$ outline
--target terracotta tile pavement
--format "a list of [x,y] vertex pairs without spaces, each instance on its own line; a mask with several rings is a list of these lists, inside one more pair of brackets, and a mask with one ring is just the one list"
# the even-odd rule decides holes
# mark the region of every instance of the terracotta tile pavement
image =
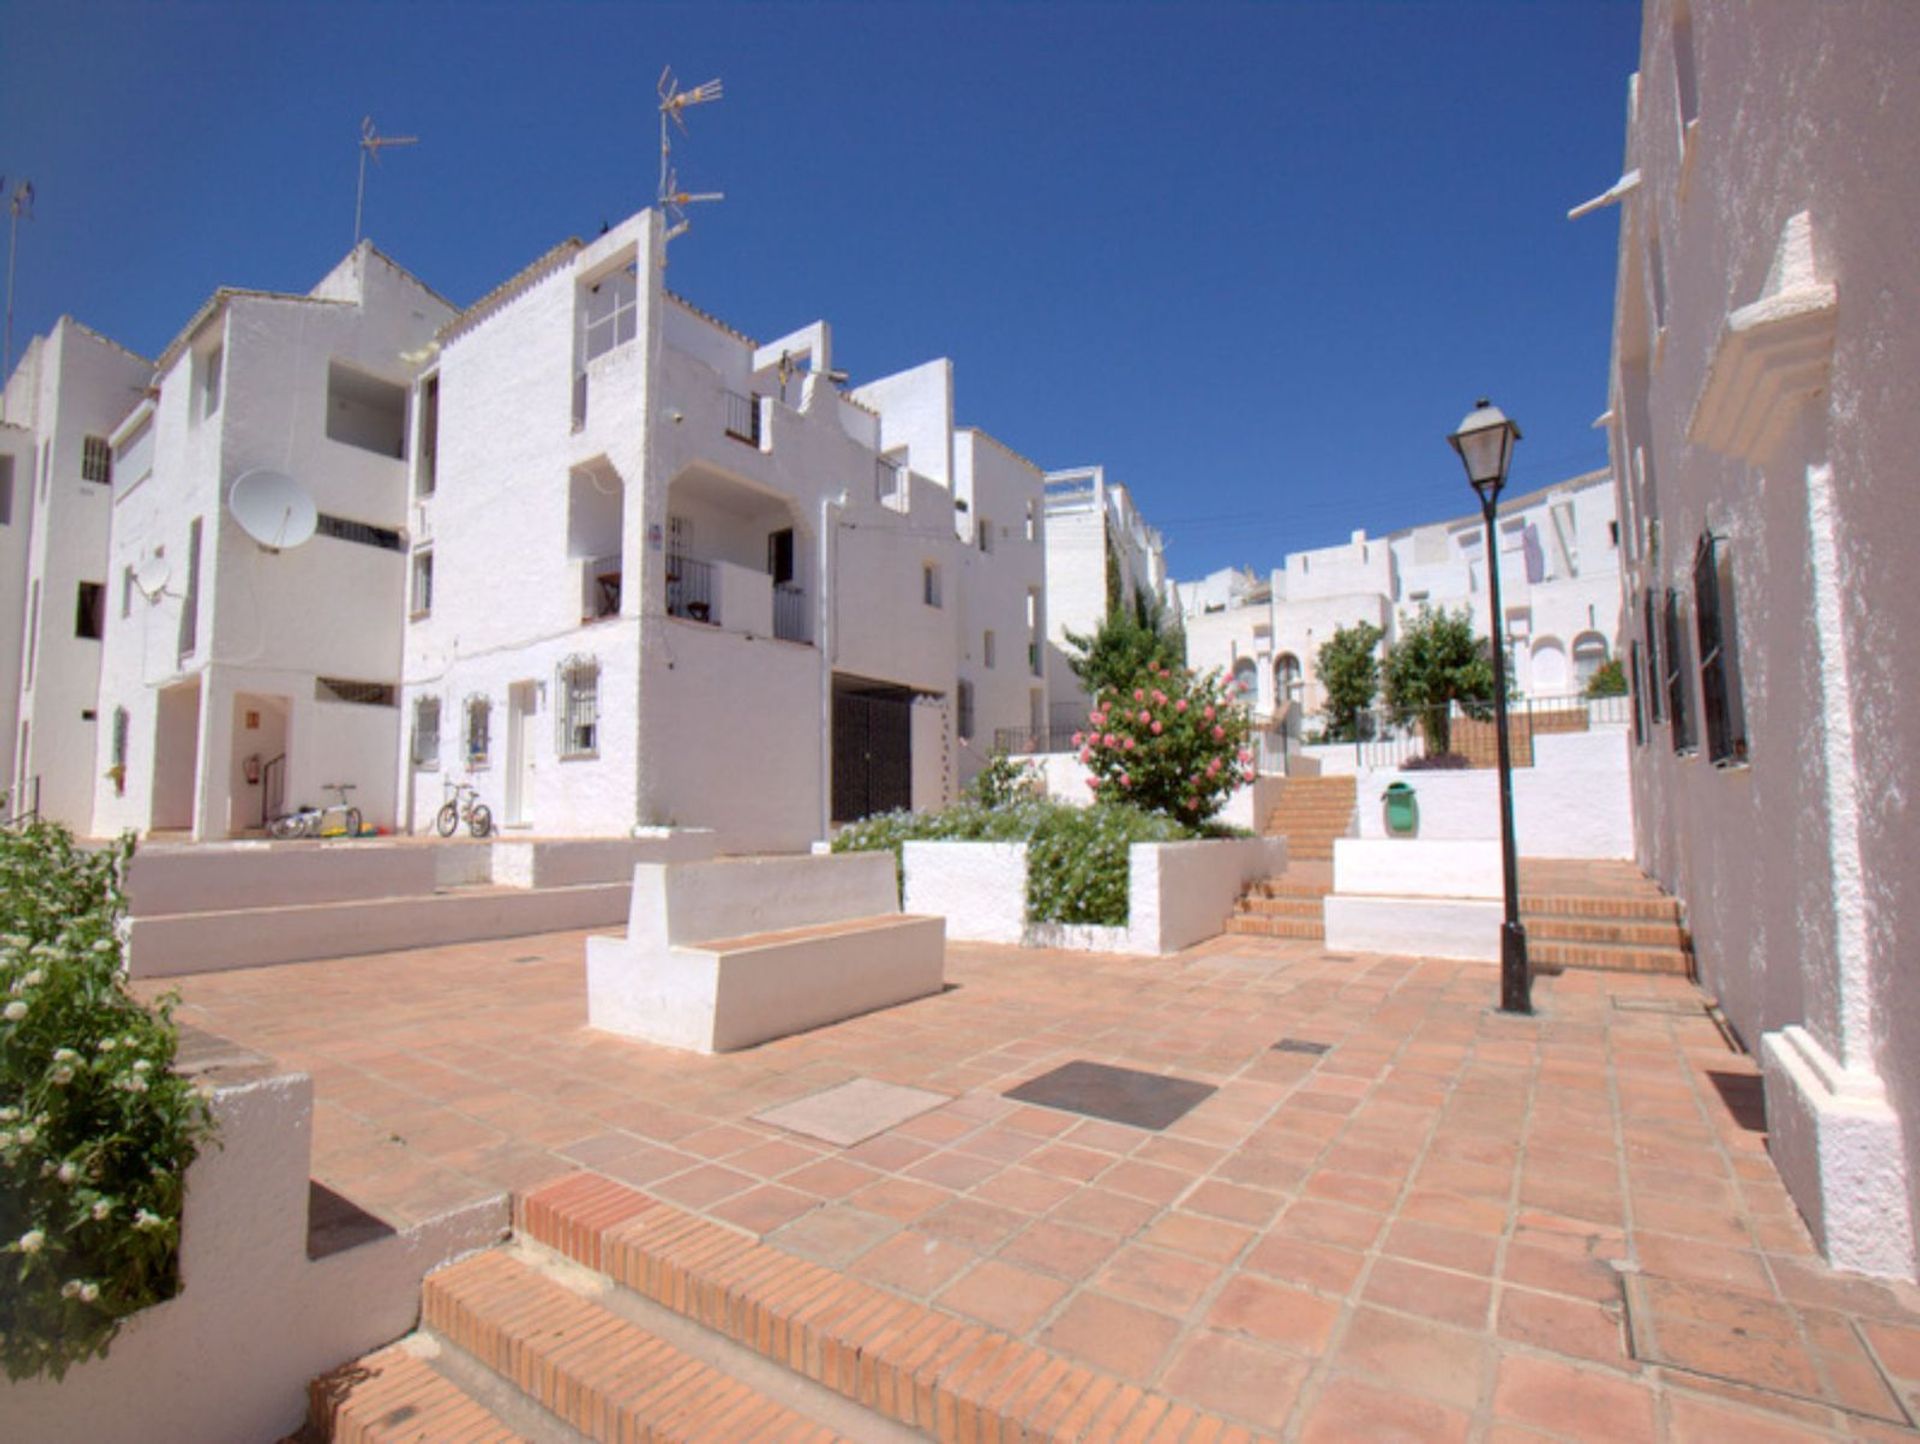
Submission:
[[[944,994],[723,1058],[674,1053],[586,1029],[582,933],[570,933],[168,980],[140,990],[182,992],[181,1018],[315,1076],[315,1175],[396,1224],[586,1166],[823,1262],[1289,1440],[1908,1439],[1920,1410],[1920,1289],[1837,1274],[1822,1265],[1755,1132],[1756,1071],[1701,1012],[1618,1008],[1617,1001],[1698,1002],[1682,979],[1590,973],[1540,979],[1531,1020],[1491,1012],[1498,978],[1488,965],[1327,955],[1313,942],[1234,936],[1158,961],[954,944]],[[1005,1100],[1004,1091],[1075,1058],[1178,1075],[1219,1090],[1159,1134]],[[954,1100],[849,1149],[782,1132],[752,1116],[859,1077],[931,1090]],[[1273,1050],[1283,1036],[1332,1045],[1324,1056]]]

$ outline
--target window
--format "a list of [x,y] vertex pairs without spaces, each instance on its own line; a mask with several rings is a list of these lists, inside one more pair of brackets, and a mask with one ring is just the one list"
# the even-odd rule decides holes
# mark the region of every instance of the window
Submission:
[[956,734],[960,741],[971,741],[975,732],[974,689],[970,681],[962,679],[957,682],[956,694],[957,700]]
[[359,705],[392,707],[398,705],[394,684],[324,677],[317,677],[315,681],[315,700],[322,702],[338,702]]
[[11,525],[14,487],[14,459],[10,456],[0,456],[0,526]]
[[129,732],[130,718],[126,708],[116,708],[112,717],[109,772],[113,782],[116,796],[124,796],[126,779],[125,775],[128,758]]
[[1695,618],[1699,649],[1703,715],[1709,760],[1716,766],[1737,766],[1747,761],[1747,742],[1737,656],[1731,565],[1723,540],[1708,534],[1701,537],[1694,564]]
[[82,477],[86,481],[103,484],[112,484],[112,451],[109,443],[105,437],[90,435],[83,440]]
[[984,632],[983,639],[983,663],[986,668],[993,669],[996,665],[996,638],[993,630],[989,629]]
[[201,386],[201,417],[211,417],[217,413],[221,404],[223,359],[223,349],[216,347],[205,355],[202,363]]
[[1646,669],[1648,684],[1646,693],[1651,724],[1658,725],[1664,721],[1664,704],[1662,698],[1665,676],[1661,668],[1661,651],[1656,620],[1656,605],[1651,590],[1643,593],[1643,621],[1647,652]]
[[78,584],[75,629],[75,636],[80,639],[99,640],[104,636],[106,601],[105,583],[83,581]]
[[39,482],[38,491],[42,502],[47,497],[50,473],[50,442],[43,442],[40,451],[40,456],[38,476]]
[[437,481],[437,438],[439,415],[439,380],[437,374],[427,378],[421,388],[421,434],[418,472],[416,482],[417,495],[429,496],[435,492]]
[[130,618],[132,607],[132,596],[135,588],[134,569],[129,565],[123,571],[120,610],[120,615],[123,620]]
[[1038,535],[1037,504],[1031,500],[1027,500],[1025,508],[1025,539],[1030,542],[1036,540]]
[[1605,638],[1597,633],[1587,632],[1575,638],[1572,649],[1577,689],[1583,693],[1592,678],[1609,659],[1609,649]]
[[153,461],[154,434],[151,419],[142,421],[115,450],[113,461],[113,473],[125,491],[137,485],[151,473]]
[[942,607],[940,570],[937,564],[927,562],[923,567],[923,601],[926,606],[937,608]]
[[794,533],[792,528],[785,528],[768,534],[768,572],[775,586],[792,583],[794,579]]
[[327,414],[325,432],[330,439],[397,460],[404,457],[408,389],[334,360],[329,366]]
[[415,768],[429,770],[438,769],[440,749],[440,698],[423,696],[415,699],[412,758]]
[[466,759],[468,770],[478,770],[487,767],[489,758],[491,701],[487,696],[477,695],[468,697],[465,705],[466,721]]
[[179,663],[183,663],[194,654],[197,647],[197,626],[200,561],[204,518],[195,517],[190,523],[188,551],[188,572],[179,625],[177,654]]
[[33,684],[37,651],[38,616],[40,597],[40,583],[37,579],[32,582],[30,593],[30,601],[27,636],[27,648],[24,674],[26,687],[31,688]]
[[560,705],[556,712],[559,725],[558,751],[562,759],[597,756],[597,731],[598,713],[597,694],[599,667],[595,658],[571,657],[561,665],[558,676]]
[[991,554],[993,550],[993,528],[990,519],[981,516],[978,521],[978,546],[981,553],[986,554]]
[[630,262],[584,287],[581,298],[582,358],[586,363],[634,339],[637,332],[637,263]]
[[431,549],[421,549],[414,554],[412,569],[411,618],[418,619],[430,615],[432,609],[433,589],[433,553]]
[[1644,652],[1639,640],[1630,640],[1629,645],[1633,707],[1634,736],[1636,745],[1645,745],[1647,732],[1647,723],[1645,706],[1647,694]]
[[1681,602],[1678,590],[1668,589],[1665,596],[1664,617],[1664,657],[1673,748],[1676,754],[1689,755],[1696,749],[1688,704],[1689,670],[1685,653],[1685,635],[1681,620]]
[[316,534],[357,544],[398,552],[405,550],[405,541],[399,531],[323,513],[316,517]]

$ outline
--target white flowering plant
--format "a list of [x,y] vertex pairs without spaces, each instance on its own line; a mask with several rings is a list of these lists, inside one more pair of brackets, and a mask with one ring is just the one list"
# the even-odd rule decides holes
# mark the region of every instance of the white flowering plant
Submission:
[[119,924],[125,908],[121,887],[132,841],[97,850],[83,849],[58,825],[38,822],[0,830],[0,1361],[12,1380],[43,1374],[59,1379],[75,1363],[105,1352],[124,1318],[174,1293],[184,1173],[213,1130],[208,1101],[172,1069],[178,1037],[167,998],[150,1010],[124,988]]

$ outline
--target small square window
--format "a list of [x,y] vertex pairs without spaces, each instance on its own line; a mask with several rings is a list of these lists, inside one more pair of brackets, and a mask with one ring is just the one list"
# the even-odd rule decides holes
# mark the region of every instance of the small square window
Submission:
[[978,522],[978,546],[981,553],[986,554],[992,554],[994,541],[992,524],[989,518],[981,517]]
[[926,606],[937,608],[942,607],[940,567],[933,563],[926,563],[923,567],[923,601]]
[[975,731],[974,689],[970,681],[962,679],[957,682],[956,695],[956,734],[960,741],[968,741],[973,738]]
[[432,610],[434,557],[431,549],[417,551],[413,556],[411,618],[417,619],[429,616]]
[[105,437],[89,435],[83,439],[82,476],[85,481],[110,485],[112,480],[112,452],[110,444]]
[[103,582],[82,582],[78,584],[75,637],[82,639],[99,640],[104,636],[106,604],[106,589]]
[[562,758],[589,758],[597,755],[597,732],[598,716],[597,689],[599,669],[597,659],[574,657],[562,664],[559,674],[560,707],[556,710],[559,727],[558,750]]

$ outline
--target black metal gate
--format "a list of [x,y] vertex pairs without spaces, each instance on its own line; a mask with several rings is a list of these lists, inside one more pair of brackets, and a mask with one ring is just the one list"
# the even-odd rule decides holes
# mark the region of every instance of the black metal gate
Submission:
[[851,822],[880,812],[911,807],[911,704],[906,698],[835,690],[833,714],[832,814],[835,822]]

